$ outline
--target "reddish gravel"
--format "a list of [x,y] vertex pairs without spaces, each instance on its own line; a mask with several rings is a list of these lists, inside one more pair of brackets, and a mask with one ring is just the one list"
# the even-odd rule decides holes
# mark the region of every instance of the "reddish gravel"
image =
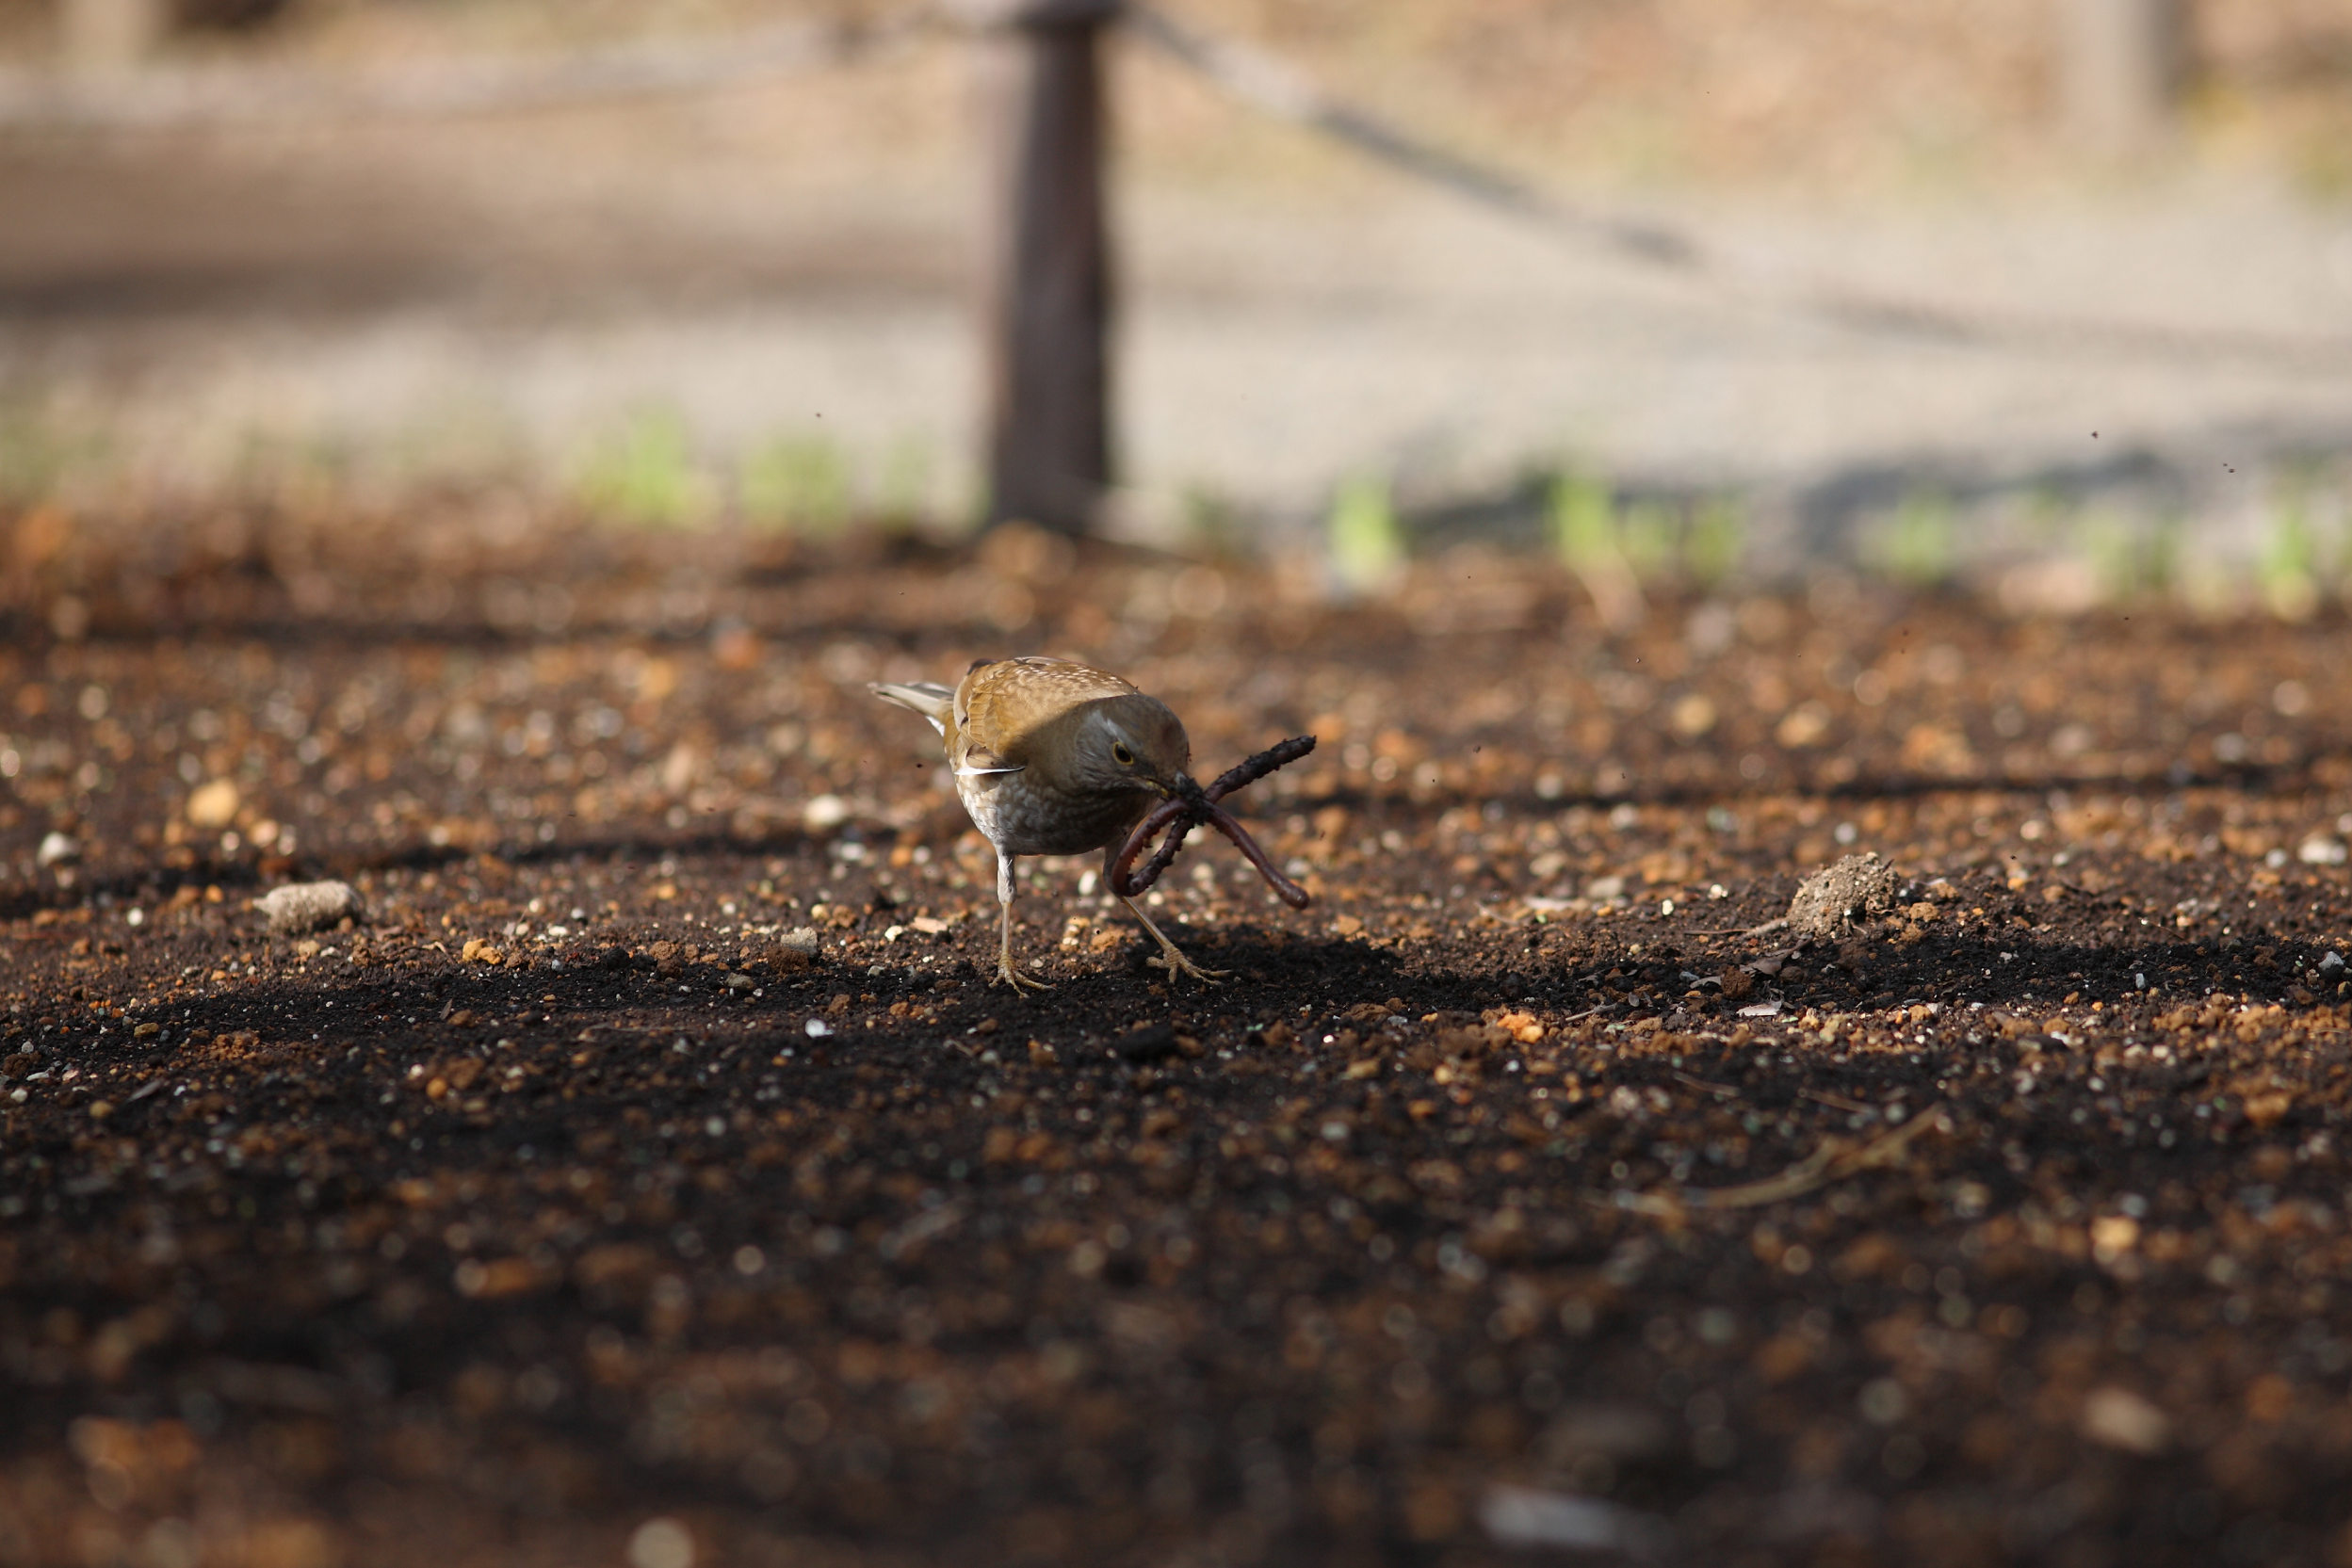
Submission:
[[[1692,1563],[2352,1562],[2352,1246],[2341,1125],[2352,1090],[2352,729],[2344,622],[2200,623],[2167,612],[2038,622],[1829,578],[1800,596],[1674,600],[1615,635],[1548,564],[1467,554],[1427,562],[1392,597],[1332,607],[1301,572],[1101,556],[1001,535],[983,553],[482,531],[462,513],[413,526],[215,517],[124,549],[23,517],[0,667],[0,1563],[256,1564],[1476,1563],[1524,1560],[1515,1530],[1590,1527],[1625,1555]],[[1318,896],[1294,914],[1206,832],[1155,888],[1180,941],[1232,983],[1171,986],[1080,862],[1033,864],[1015,938],[1058,988],[1030,1000],[993,989],[992,865],[941,781],[929,731],[863,689],[1022,649],[1072,653],[1128,675],[1185,716],[1204,776],[1291,733],[1319,736],[1316,753],[1236,797],[1270,854]],[[1773,928],[1803,875],[1849,851],[1875,850],[1900,877],[1890,905],[1819,940]],[[307,937],[266,932],[257,897],[319,877],[349,881],[365,913]]]

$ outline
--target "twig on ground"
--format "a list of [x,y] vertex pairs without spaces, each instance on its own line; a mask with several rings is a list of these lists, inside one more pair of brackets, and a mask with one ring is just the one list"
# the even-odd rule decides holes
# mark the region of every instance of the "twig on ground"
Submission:
[[1716,1188],[1682,1188],[1667,1193],[1593,1194],[1593,1202],[1669,1219],[1695,1210],[1735,1210],[1762,1206],[1798,1197],[1869,1169],[1890,1165],[1921,1136],[1943,1123],[1943,1107],[1938,1101],[1903,1123],[1858,1142],[1835,1138],[1825,1140],[1813,1154],[1775,1176],[1734,1187]]
[[1741,1091],[1733,1087],[1714,1083],[1678,1070],[1672,1075],[1679,1080],[1689,1086],[1727,1099],[1738,1097]]

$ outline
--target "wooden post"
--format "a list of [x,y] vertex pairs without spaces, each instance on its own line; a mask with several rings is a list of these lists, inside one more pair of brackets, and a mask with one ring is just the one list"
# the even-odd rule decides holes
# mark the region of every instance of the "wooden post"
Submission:
[[2061,12],[2061,76],[2064,112],[2070,135],[2091,150],[2110,155],[2141,152],[2160,143],[2171,133],[2176,101],[2184,72],[2184,0],[2057,0]]
[[79,73],[105,73],[132,68],[142,62],[160,41],[170,21],[167,0],[58,0],[60,54],[67,70]]
[[989,524],[1020,519],[1065,534],[1088,532],[1111,478],[1108,345],[1112,298],[1103,173],[1105,133],[1098,40],[1119,0],[975,0],[962,8],[977,24],[989,181],[981,290]]

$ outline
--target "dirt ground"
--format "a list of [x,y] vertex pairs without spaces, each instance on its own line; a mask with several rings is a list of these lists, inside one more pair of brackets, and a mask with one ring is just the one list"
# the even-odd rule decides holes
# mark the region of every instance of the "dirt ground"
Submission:
[[[2352,1100],[2352,759],[2344,621],[2196,622],[2165,609],[2037,622],[1829,575],[1800,597],[1657,598],[1640,627],[1612,634],[1549,563],[1458,553],[1419,564],[1393,595],[1332,605],[1304,569],[1086,555],[1014,532],[966,554],[878,537],[823,552],[758,541],[558,534],[457,514],[406,525],[215,517],[106,556],[22,518],[0,668],[0,1562],[53,1564],[1484,1564],[1561,1553],[1672,1563],[2344,1563],[2352,1560],[2344,1111]],[[1030,999],[991,989],[993,878],[920,723],[864,689],[1015,650],[1071,651],[1127,674],[1185,716],[1204,775],[1287,734],[1318,735],[1317,752],[1234,800],[1318,901],[1293,914],[1205,834],[1156,890],[1172,930],[1227,984],[1171,984],[1079,862],[1032,864],[1015,935],[1057,989]],[[1807,872],[1874,850],[1894,886],[1821,935],[1771,928]],[[313,935],[269,934],[255,901],[277,884],[333,876],[365,910]]]

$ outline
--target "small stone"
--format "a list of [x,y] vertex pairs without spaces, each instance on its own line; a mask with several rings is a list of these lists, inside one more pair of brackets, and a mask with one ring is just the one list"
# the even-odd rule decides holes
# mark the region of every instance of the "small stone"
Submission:
[[467,939],[461,951],[461,962],[473,963],[478,962],[494,966],[503,963],[505,955],[491,943],[482,939]]
[[36,863],[43,868],[77,861],[82,853],[82,847],[74,838],[61,832],[52,831],[43,837],[36,851]]
[[627,1555],[628,1568],[694,1568],[697,1557],[694,1539],[686,1527],[675,1519],[658,1516],[641,1525],[628,1541]]
[[1890,911],[1902,878],[1873,852],[1848,856],[1804,880],[1792,901],[1787,916],[1791,929],[1809,939],[1823,940],[1837,934],[1848,922]]
[[316,882],[288,884],[273,889],[261,900],[260,909],[271,932],[296,934],[330,928],[347,917],[356,919],[364,913],[365,903],[356,890],[339,880]]
[[1676,702],[1669,713],[1669,720],[1676,732],[1686,739],[1695,740],[1706,735],[1714,728],[1718,716],[1714,703],[1704,694],[1690,692]]
[[751,976],[737,971],[723,975],[721,984],[726,989],[733,992],[748,992],[755,988],[756,983]]
[[2137,1454],[2153,1456],[2169,1445],[2170,1422],[2165,1413],[2139,1394],[2111,1384],[2095,1389],[2084,1398],[2080,1426],[2085,1437],[2104,1446]]
[[1673,1540],[1668,1521],[1597,1498],[1522,1486],[1499,1484],[1489,1488],[1479,1508],[1479,1519],[1491,1539],[1502,1546],[1580,1552],[1603,1552],[1624,1558],[1647,1559],[1661,1556]]
[[2345,969],[2346,962],[2340,952],[2329,950],[2318,964],[2318,972],[2323,975],[2331,975]]
[[826,832],[846,823],[852,816],[851,806],[837,795],[824,793],[809,800],[803,809],[803,825],[812,832]]
[[779,973],[787,973],[807,969],[816,963],[819,951],[819,935],[813,928],[802,927],[785,933],[779,940],[770,959],[770,966]]
[[199,786],[190,794],[184,807],[184,814],[189,825],[203,830],[224,829],[234,822],[241,802],[240,793],[233,780],[214,779]]
[[2352,856],[2352,852],[2343,841],[2322,835],[2315,835],[2303,840],[2297,850],[2297,859],[2305,865],[2344,865]]

